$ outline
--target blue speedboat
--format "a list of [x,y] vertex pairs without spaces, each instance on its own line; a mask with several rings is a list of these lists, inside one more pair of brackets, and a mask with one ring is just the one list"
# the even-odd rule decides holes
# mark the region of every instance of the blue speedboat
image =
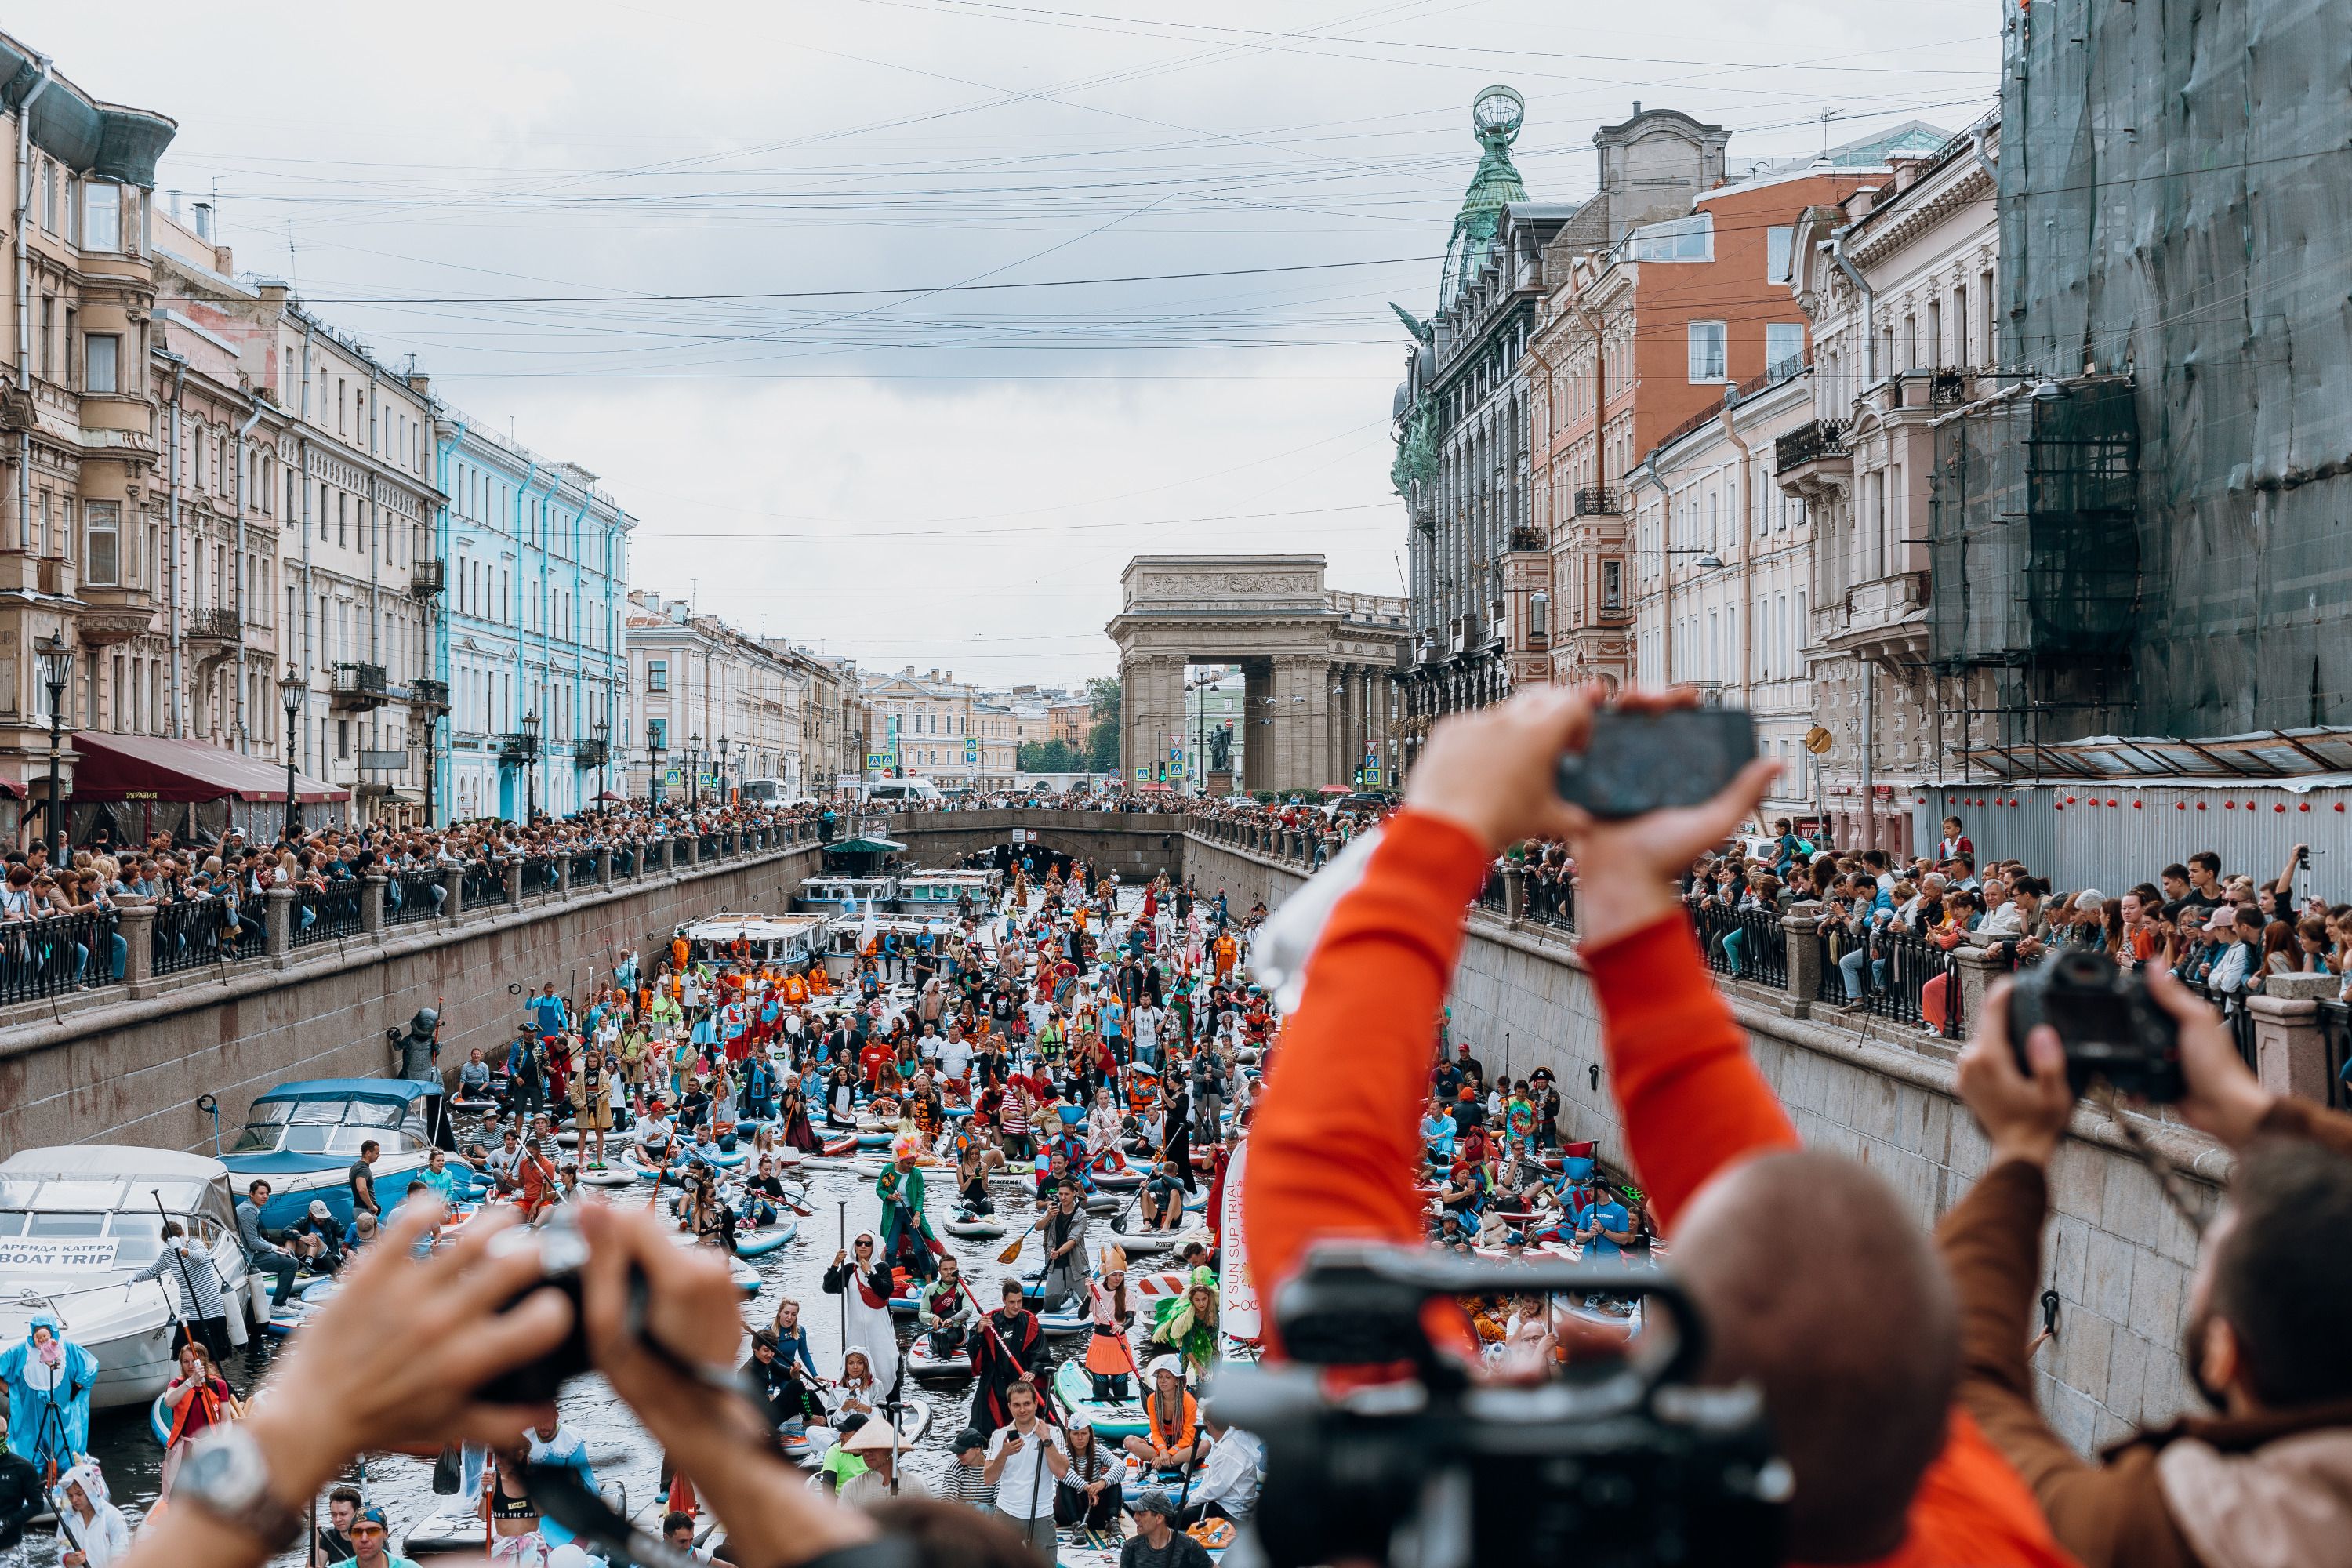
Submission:
[[[323,1200],[337,1221],[348,1226],[353,1215],[348,1173],[366,1141],[380,1143],[373,1178],[380,1205],[389,1210],[404,1196],[412,1176],[426,1165],[439,1112],[436,1084],[396,1079],[331,1079],[284,1083],[256,1098],[244,1130],[221,1162],[229,1173],[231,1188],[240,1199],[254,1178],[268,1180],[273,1193],[260,1221],[267,1229],[281,1229],[302,1218],[313,1199]],[[447,1164],[457,1197],[471,1195],[485,1184],[468,1166],[453,1159]]]

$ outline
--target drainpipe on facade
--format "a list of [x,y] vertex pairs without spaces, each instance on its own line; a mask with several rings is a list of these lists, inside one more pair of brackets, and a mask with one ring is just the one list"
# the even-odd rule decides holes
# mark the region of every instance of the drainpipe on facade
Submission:
[[235,665],[236,714],[239,752],[251,753],[247,707],[247,679],[242,628],[251,619],[247,613],[248,586],[246,580],[246,511],[247,504],[245,440],[264,414],[257,400],[257,405],[248,419],[236,431],[236,512],[235,531],[236,602],[235,608],[239,632]]
[[1660,641],[1661,685],[1671,685],[1673,681],[1673,659],[1671,556],[1665,553],[1669,546],[1671,501],[1667,487],[1654,470],[1654,448],[1627,478],[1634,483],[1646,482],[1656,489],[1661,499],[1662,618],[1665,621]]
[[1754,533],[1748,513],[1751,500],[1750,465],[1752,460],[1748,444],[1736,430],[1736,411],[1739,402],[1737,385],[1727,386],[1722,420],[1726,438],[1738,448],[1740,458],[1738,500],[1742,536],[1739,542],[1741,605],[1738,612],[1744,624],[1739,652],[1739,671],[1743,702],[1752,707],[1752,650],[1756,634],[1750,593]]
[[1874,294],[1845,255],[1843,247],[1847,229],[1842,228],[1832,235],[1831,254],[1832,261],[1844,274],[1861,296],[1863,310],[1863,338],[1865,389],[1875,386],[1878,379],[1876,373],[1874,314]]
[[[19,389],[31,395],[30,355],[32,347],[30,269],[26,237],[26,223],[34,193],[30,163],[29,121],[31,110],[52,80],[53,60],[46,56],[37,58],[41,73],[16,109],[17,127],[16,164],[19,186],[12,235],[15,243],[19,334],[17,381]],[[20,432],[17,454],[16,492],[17,507],[16,537],[12,545],[22,548],[29,544],[31,428]]]
[[[1864,847],[1877,847],[1874,787],[1874,667],[1864,658],[1863,664],[1863,705],[1862,788],[1864,802]],[[1844,253],[1845,228],[1832,235],[1831,258],[1861,295],[1863,306],[1864,374],[1866,386],[1875,387],[1877,382],[1875,356],[1874,295]]]
[[[382,482],[372,465],[368,474],[369,527],[366,550],[369,562],[369,619],[368,662],[383,669],[380,631],[381,612],[379,553],[384,539],[381,512]],[[381,463],[379,370],[371,360],[369,389],[370,450],[373,462]],[[368,750],[366,728],[376,730],[380,747],[380,719],[362,729],[362,750]],[[373,806],[372,803],[367,819],[373,820]]]
[[170,409],[170,461],[166,565],[168,658],[167,664],[167,691],[170,715],[167,733],[173,738],[182,738],[182,653],[184,641],[181,600],[181,493],[183,450],[181,416],[185,364],[184,358],[175,363],[173,390]]
[[[309,749],[310,731],[308,727],[312,674],[316,667],[312,608],[315,599],[312,559],[311,492],[308,460],[309,442],[306,435],[299,442],[302,478],[302,572],[301,627],[302,668],[301,752],[306,768],[314,765]],[[304,322],[303,358],[300,417],[306,421],[312,417],[310,382],[314,353],[315,321],[306,316]]]

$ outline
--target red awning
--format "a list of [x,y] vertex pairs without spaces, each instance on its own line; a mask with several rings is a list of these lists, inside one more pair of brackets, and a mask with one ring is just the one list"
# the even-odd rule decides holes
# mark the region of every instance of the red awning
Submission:
[[[188,740],[84,731],[71,735],[71,748],[81,755],[74,769],[71,798],[79,802],[142,799],[185,803],[233,798],[247,802],[284,802],[286,777],[284,763]],[[297,799],[305,804],[348,801],[349,790],[297,773]]]
[[0,791],[14,798],[22,801],[29,798],[26,788],[23,784],[4,778],[0,778]]

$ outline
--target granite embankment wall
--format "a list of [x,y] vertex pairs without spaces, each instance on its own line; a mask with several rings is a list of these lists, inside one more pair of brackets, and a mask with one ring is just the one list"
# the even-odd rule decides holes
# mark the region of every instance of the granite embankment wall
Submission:
[[471,1048],[504,1046],[520,1021],[523,994],[552,980],[561,994],[575,994],[632,949],[658,957],[677,923],[722,910],[782,910],[802,879],[820,868],[820,847],[813,844],[750,851],[493,907],[296,948],[279,960],[258,957],[155,980],[143,998],[127,999],[119,986],[94,1006],[87,997],[58,1010],[18,1006],[0,1025],[0,1155],[47,1144],[101,1142],[209,1151],[215,1124],[195,1104],[206,1093],[218,1100],[221,1131],[233,1135],[255,1094],[288,1079],[384,1075],[394,1069],[384,1031],[428,1005],[443,1010],[442,1065],[452,1073]]
[[[2060,1333],[2035,1354],[2037,1394],[2053,1426],[2082,1452],[2123,1436],[2133,1424],[2157,1424],[2198,1406],[2177,1352],[2197,1248],[2194,1237],[2105,1118],[2082,1110],[2051,1172],[2055,1216],[2045,1232],[2045,1283],[2061,1296]],[[1868,1033],[1843,1021],[1790,1017],[1768,992],[1735,985],[1726,989],[1758,1065],[1809,1145],[1845,1152],[1879,1173],[1927,1227],[1962,1196],[1985,1168],[1989,1146],[1955,1092],[1950,1043],[1877,1020]],[[1488,1070],[1521,1077],[1549,1065],[1560,1083],[1564,1135],[1597,1141],[1604,1163],[1632,1170],[1609,1086],[1597,999],[1570,936],[1508,921],[1483,909],[1472,910],[1450,1004],[1455,1037],[1469,1039]],[[1205,892],[1224,887],[1237,909],[1261,898],[1272,908],[1303,879],[1285,857],[1195,834],[1185,847],[1186,871]],[[2142,1121],[2141,1128],[2193,1177],[2209,1205],[2227,1160],[2217,1145],[2177,1123]]]

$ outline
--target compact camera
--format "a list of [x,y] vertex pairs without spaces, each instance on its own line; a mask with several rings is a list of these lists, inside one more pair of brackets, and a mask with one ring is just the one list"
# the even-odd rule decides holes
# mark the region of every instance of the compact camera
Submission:
[[541,1268],[541,1279],[517,1294],[500,1310],[508,1311],[539,1289],[552,1287],[566,1295],[572,1308],[572,1323],[564,1340],[539,1358],[498,1374],[484,1384],[477,1396],[487,1404],[530,1405],[551,1401],[566,1380],[591,1368],[583,1306],[582,1271],[589,1257],[589,1247],[570,1207],[560,1207],[538,1228],[516,1226],[497,1233],[486,1248],[494,1258],[535,1251]]
[[[1775,1455],[1762,1396],[1751,1384],[1706,1389],[1693,1382],[1705,1357],[1704,1331],[1694,1309],[1668,1276],[1654,1270],[1547,1261],[1506,1265],[1381,1246],[1321,1247],[1276,1301],[1284,1343],[1295,1362],[1278,1369],[1233,1364],[1218,1372],[1209,1404],[1219,1421],[1255,1433],[1266,1447],[1265,1482],[1244,1542],[1266,1568],[1297,1568],[1360,1557],[1402,1568],[1681,1564],[1759,1565],[1780,1561],[1782,1506],[1793,1487],[1789,1467]],[[1437,1297],[1564,1291],[1643,1297],[1644,1330],[1620,1355],[1567,1366],[1563,1376],[1526,1387],[1475,1384],[1462,1363],[1433,1349],[1423,1329],[1423,1307]]]
[[2017,977],[2009,994],[2008,1031],[2020,1069],[2030,1073],[2025,1038],[2032,1028],[2046,1023],[2055,1029],[2064,1048],[2070,1085],[2080,1094],[2094,1077],[2104,1078],[2118,1094],[2137,1095],[2153,1103],[2176,1101],[2185,1093],[2177,1021],[2152,997],[2140,973],[2124,971],[2103,952],[2062,950]]

